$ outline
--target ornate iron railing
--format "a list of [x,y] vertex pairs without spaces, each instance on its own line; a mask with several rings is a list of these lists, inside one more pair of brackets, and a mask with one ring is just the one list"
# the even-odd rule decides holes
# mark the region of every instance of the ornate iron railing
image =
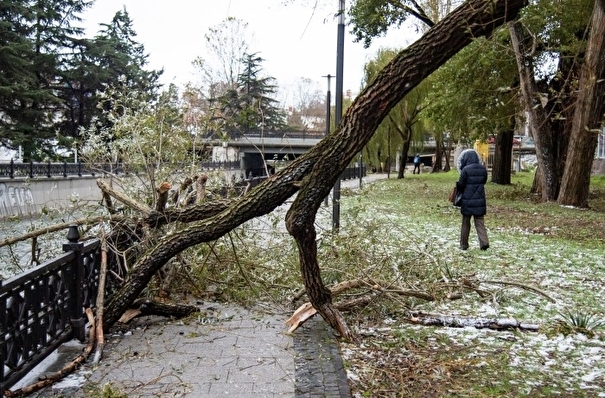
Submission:
[[[68,243],[63,246],[64,254],[20,275],[0,282],[0,392],[11,387],[65,341],[76,338],[84,342],[86,321],[84,309],[95,307],[99,281],[101,254],[101,245],[98,239],[85,244],[78,242],[79,238],[77,227],[71,226],[68,233]],[[112,254],[108,253],[109,268],[113,272],[108,272],[107,291],[114,291],[119,282],[110,276],[122,273],[117,271],[119,265]]]
[[[105,174],[114,174],[137,173],[143,171],[143,165],[132,165],[120,163],[101,163],[97,164],[67,163],[36,162],[22,163],[12,160],[7,163],[0,163],[0,178],[37,178],[44,177],[48,178],[55,177],[76,177]],[[200,170],[230,170],[237,169],[241,166],[239,161],[208,161],[199,164]]]

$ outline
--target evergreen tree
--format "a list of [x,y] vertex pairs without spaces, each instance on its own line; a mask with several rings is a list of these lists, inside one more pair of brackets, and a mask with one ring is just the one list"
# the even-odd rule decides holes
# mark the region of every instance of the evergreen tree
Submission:
[[[149,71],[145,69],[148,62],[143,46],[135,41],[136,34],[126,10],[118,12],[109,24],[102,25],[103,29],[92,39],[84,39],[82,29],[74,25],[82,20],[79,16],[93,2],[89,0],[0,0],[0,97],[0,144],[13,149],[23,147],[24,160],[38,160],[46,156],[55,157],[54,146],[63,144],[71,148],[81,129],[97,119],[105,126],[111,125],[98,107],[99,94],[109,87],[118,87],[124,90],[134,90],[144,95],[147,100],[154,100],[159,88],[158,79],[163,71]],[[111,101],[105,101],[103,106],[111,108]]]
[[247,132],[257,130],[263,131],[283,129],[285,125],[285,112],[278,107],[278,101],[272,98],[276,92],[275,78],[269,77],[263,77],[261,64],[264,59],[256,54],[246,54],[242,60],[243,66],[243,72],[238,76],[237,85],[237,90],[230,90],[223,97],[224,109],[235,116],[235,125],[240,131]]
[[132,26],[132,20],[125,9],[116,13],[110,24],[102,24],[104,28],[93,40],[96,52],[92,54],[97,57],[98,66],[106,71],[108,80],[102,79],[107,83],[120,83],[129,88],[147,94],[150,99],[156,97],[159,86],[158,80],[163,71],[148,71],[144,69],[148,64],[148,56],[145,52],[144,46],[135,40],[137,35]]
[[54,137],[57,112],[62,108],[62,103],[57,93],[60,88],[60,67],[64,59],[65,49],[71,47],[74,38],[82,33],[81,29],[72,26],[72,22],[80,21],[78,14],[91,5],[92,1],[78,0],[63,0],[58,2],[49,0],[23,1],[4,1],[0,1],[2,44],[7,46],[7,51],[2,54],[2,85],[5,89],[0,94],[3,115],[1,136],[3,144],[11,148],[22,147],[26,159],[36,159],[50,153],[50,138]]
[[[148,58],[143,45],[135,41],[136,35],[128,13],[125,9],[116,13],[110,24],[102,24],[103,29],[92,39],[80,40],[74,48],[74,52],[69,61],[69,68],[64,80],[62,97],[65,102],[65,110],[61,128],[62,135],[77,137],[81,128],[89,125],[93,119],[97,119],[101,126],[108,127],[111,123],[99,107],[100,96],[108,87],[128,91],[135,91],[149,100],[156,99],[159,86],[158,80],[163,71],[147,70]],[[113,105],[113,101],[105,96],[103,100],[102,109],[109,110]]]
[[10,148],[15,148],[26,138],[20,132],[19,116],[25,104],[29,102],[29,89],[35,81],[35,76],[31,67],[32,48],[28,35],[29,29],[23,18],[27,8],[26,1],[2,0],[0,4],[0,46],[2,50],[0,54],[0,110],[4,116],[0,118],[0,144]]

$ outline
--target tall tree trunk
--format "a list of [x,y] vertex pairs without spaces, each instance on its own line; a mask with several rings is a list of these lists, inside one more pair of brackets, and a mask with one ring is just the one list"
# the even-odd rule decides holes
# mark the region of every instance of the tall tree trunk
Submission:
[[595,0],[591,21],[591,27],[587,45],[584,63],[581,70],[579,86],[566,162],[558,200],[559,204],[587,207],[592,164],[605,109],[605,2],[601,0]]
[[[287,228],[295,239],[299,250],[301,271],[311,302],[329,324],[345,336],[351,335],[342,318],[331,302],[331,298],[321,279],[313,223],[318,208],[340,174],[369,141],[380,124],[394,106],[411,90],[476,37],[490,34],[500,25],[514,18],[520,9],[527,4],[527,0],[469,0],[428,31],[422,38],[398,54],[359,95],[348,109],[337,129],[304,154],[246,194],[234,200],[223,210],[191,224],[181,232],[160,238],[157,244],[138,260],[123,286],[112,298],[106,312],[106,328],[114,323],[147,285],[153,274],[171,258],[191,246],[217,239],[248,220],[269,213],[298,191],[297,197],[287,215]],[[205,206],[203,202],[193,208]]]
[[403,143],[401,154],[400,169],[399,167],[397,179],[401,179],[405,177],[405,171],[407,163],[408,156],[410,145],[410,141],[408,140],[408,141]]
[[559,166],[556,161],[557,160],[555,148],[556,140],[547,111],[541,101],[534,77],[533,66],[530,50],[532,46],[528,44],[528,38],[520,22],[516,21],[508,24],[511,39],[519,72],[521,93],[525,103],[525,108],[529,118],[530,130],[535,143],[537,159],[542,178],[538,181],[540,185],[539,190],[544,201],[556,200],[559,186]]
[[[402,140],[402,148],[400,166],[398,172],[397,178],[400,179],[404,178],[405,166],[406,168],[408,153],[409,149],[412,135],[412,128],[409,123],[405,123],[405,127],[401,128],[392,117],[393,116],[389,115],[390,122],[397,132]],[[406,122],[408,121],[406,118]]]
[[443,168],[442,164],[443,152],[443,142],[441,137],[436,137],[436,145],[435,150],[434,161],[432,167],[432,172],[441,172]]
[[513,119],[513,124],[511,129],[497,134],[496,138],[493,164],[492,169],[492,182],[501,185],[509,185],[511,181],[512,153],[513,148],[514,126],[514,116]]
[[443,149],[445,164],[442,171],[446,172],[449,172],[451,169],[450,161],[452,148],[452,144],[451,140],[448,140],[447,145],[447,146],[443,145]]

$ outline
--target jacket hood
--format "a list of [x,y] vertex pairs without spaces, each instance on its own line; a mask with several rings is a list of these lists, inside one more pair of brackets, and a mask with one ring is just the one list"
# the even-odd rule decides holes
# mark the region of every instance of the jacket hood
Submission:
[[459,156],[457,162],[458,170],[462,170],[465,167],[471,164],[477,163],[478,164],[480,163],[480,159],[478,153],[473,149],[467,149],[463,151],[462,151]]

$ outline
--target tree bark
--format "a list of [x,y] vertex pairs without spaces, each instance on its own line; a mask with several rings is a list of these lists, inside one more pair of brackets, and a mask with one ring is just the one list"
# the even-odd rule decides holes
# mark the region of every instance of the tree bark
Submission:
[[432,172],[441,172],[443,169],[442,163],[443,153],[443,143],[442,138],[437,138],[436,136],[436,145],[433,165],[432,166]]
[[591,170],[605,109],[605,46],[605,3],[601,0],[595,0],[591,21],[591,27],[586,50],[585,61],[582,66],[579,84],[578,96],[574,114],[572,128],[565,167],[558,199],[558,204],[587,207],[588,203]]
[[301,273],[311,302],[330,325],[347,338],[351,334],[339,313],[332,304],[330,292],[323,284],[318,263],[313,222],[318,208],[331,189],[339,175],[368,142],[381,122],[398,102],[425,78],[478,36],[488,35],[499,26],[515,17],[519,10],[527,4],[527,0],[469,0],[436,25],[415,43],[399,53],[359,95],[348,109],[337,129],[304,154],[246,194],[234,200],[223,210],[207,218],[192,223],[180,233],[162,237],[155,246],[138,260],[122,288],[113,297],[106,311],[106,327],[117,321],[122,313],[138,296],[148,283],[155,272],[171,258],[187,248],[200,243],[215,240],[246,221],[271,212],[298,191],[297,196],[287,215],[287,228],[296,241],[300,256]]

